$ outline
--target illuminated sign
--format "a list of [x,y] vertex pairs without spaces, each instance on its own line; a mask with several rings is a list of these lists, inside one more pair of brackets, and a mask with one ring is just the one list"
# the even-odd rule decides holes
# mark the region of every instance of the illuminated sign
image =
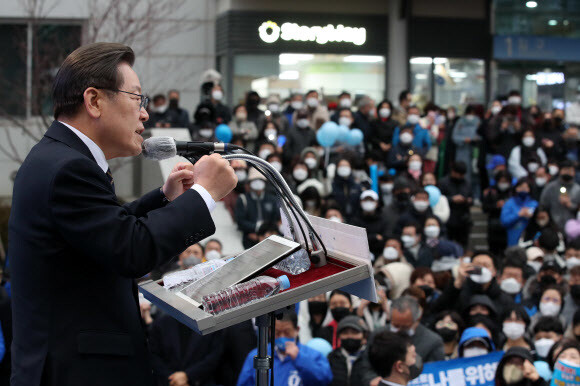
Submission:
[[366,29],[361,27],[346,27],[341,24],[336,26],[329,24],[325,26],[302,26],[295,23],[285,23],[280,26],[276,23],[272,21],[266,21],[259,26],[258,31],[261,40],[267,43],[273,43],[281,39],[287,41],[301,41],[305,42],[310,41],[323,45],[329,42],[346,43],[351,43],[358,46],[363,45],[366,41]]

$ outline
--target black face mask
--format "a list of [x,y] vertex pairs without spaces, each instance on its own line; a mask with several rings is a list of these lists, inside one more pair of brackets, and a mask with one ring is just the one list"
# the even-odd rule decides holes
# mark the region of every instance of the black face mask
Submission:
[[540,280],[540,285],[543,287],[550,286],[548,285],[553,285],[557,283],[556,279],[553,276],[549,275],[543,275]]
[[407,204],[409,201],[410,197],[409,193],[403,192],[399,192],[401,193],[397,193],[395,197],[399,204]]
[[457,330],[450,329],[450,328],[445,327],[443,328],[437,328],[436,331],[442,338],[445,343],[448,343],[453,341],[456,340],[457,334]]
[[433,294],[433,290],[434,291],[432,287],[426,285],[422,285],[418,287],[424,292],[426,297],[428,298],[429,297]]
[[572,297],[576,302],[580,301],[580,285],[573,285],[571,286],[570,287],[570,293]]
[[359,351],[362,346],[362,340],[360,339],[354,339],[348,338],[350,339],[341,339],[341,347],[345,349],[351,355]]
[[171,109],[178,109],[179,105],[179,100],[175,98],[173,98],[169,100],[168,108]]
[[320,315],[325,316],[327,312],[328,306],[327,302],[315,301],[311,301],[313,302],[308,302],[309,313],[312,315]]
[[567,183],[571,182],[573,180],[573,176],[568,174],[561,174],[561,176],[560,176],[562,180],[563,181]]
[[557,127],[558,126],[562,125],[563,119],[559,117],[555,117],[554,119],[554,123]]
[[464,178],[451,177],[451,181],[457,184],[463,183],[464,182]]
[[343,318],[349,315],[350,315],[350,311],[348,308],[344,307],[337,307],[333,309],[331,309],[331,313],[333,318],[336,322],[340,322]]
[[259,100],[257,99],[249,99],[247,102],[247,106],[251,108],[257,108],[258,104],[259,104]]

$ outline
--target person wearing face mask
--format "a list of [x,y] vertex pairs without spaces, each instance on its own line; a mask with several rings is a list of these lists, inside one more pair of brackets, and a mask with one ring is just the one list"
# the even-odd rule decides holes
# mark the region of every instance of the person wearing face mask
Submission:
[[369,189],[362,192],[360,196],[360,210],[357,215],[355,215],[351,222],[352,225],[364,228],[366,229],[370,252],[377,258],[382,253],[385,240],[385,236],[388,225],[388,219],[384,216],[381,208],[379,208],[379,195],[374,191]]
[[418,183],[421,177],[423,170],[423,158],[418,154],[416,153],[409,156],[406,167],[405,173],[404,173],[407,178],[414,181],[414,182]]
[[547,185],[541,195],[540,202],[543,206],[547,207],[550,212],[552,218],[556,224],[560,229],[564,229],[565,225],[568,220],[576,218],[580,200],[580,185],[574,182],[575,170],[574,164],[570,161],[566,160],[559,163],[560,175]]
[[377,270],[384,266],[392,263],[399,262],[406,264],[411,270],[413,266],[409,264],[404,256],[403,251],[402,241],[398,238],[394,236],[385,236],[385,241],[383,249],[380,255],[376,258],[373,267]]
[[[417,365],[419,357],[414,346],[408,338],[399,334],[384,331],[374,337],[373,341],[370,345],[368,352],[368,368],[369,372],[376,376],[370,383],[365,379],[362,384],[370,384],[384,386],[406,386],[413,379],[419,375]],[[353,372],[352,385],[358,385],[360,381]]]
[[490,250],[494,253],[500,253],[504,251],[507,246],[507,234],[506,230],[501,223],[500,218],[502,209],[506,202],[512,196],[511,181],[511,177],[507,171],[499,171],[496,175],[496,181],[495,185],[490,186],[484,190],[483,194],[482,207],[483,212],[487,214],[487,238]]
[[418,189],[411,198],[411,205],[408,210],[401,214],[398,219],[394,231],[396,233],[401,233],[402,229],[405,224],[413,223],[424,224],[427,218],[434,216],[434,215],[429,203],[429,194],[423,189]]
[[365,139],[369,137],[371,130],[371,121],[375,119],[376,116],[375,103],[371,98],[366,95],[359,99],[358,106],[358,110],[354,114],[354,126],[360,129],[364,133]]
[[515,347],[508,350],[501,359],[496,369],[495,386],[508,386],[512,385],[525,386],[548,386],[548,382],[539,375],[534,365],[534,359],[529,349],[521,347]]
[[530,318],[526,310],[521,306],[518,305],[508,309],[501,319],[502,321],[502,330],[504,338],[500,346],[504,352],[513,347],[521,347],[529,350],[533,350],[533,344],[527,337],[526,331],[527,331],[530,324]]
[[566,322],[565,318],[560,316],[560,312],[563,306],[563,291],[561,287],[557,285],[549,285],[543,290],[539,301],[537,305],[539,312],[532,316],[529,330],[533,331],[540,318],[546,316],[558,318],[563,327],[566,327]]
[[354,363],[362,354],[366,347],[367,335],[369,330],[363,319],[357,316],[352,315],[344,318],[338,325],[337,332],[340,343],[340,347],[334,350],[328,355],[328,359],[333,375],[331,386],[349,386],[352,369]]
[[[474,171],[472,167],[473,152],[475,148],[477,148],[480,138],[477,134],[477,130],[481,122],[479,118],[475,113],[475,109],[473,105],[468,105],[465,111],[465,115],[458,120],[453,129],[452,140],[455,145],[455,162],[460,161],[464,162],[467,166],[467,178],[474,184],[477,180],[473,177]],[[473,193],[476,193],[475,188]]]
[[408,162],[410,157],[415,154],[419,155],[420,153],[418,149],[413,146],[413,127],[410,125],[406,125],[401,128],[400,141],[395,145],[393,142],[393,147],[388,153],[387,164],[386,162],[387,167],[394,169],[401,174],[405,172],[408,168]]
[[[318,92],[315,90],[309,90],[304,97],[304,107],[303,107],[306,112],[306,118],[308,121],[308,126],[314,130],[318,130],[324,122],[330,121],[330,117],[327,108],[320,101]],[[293,115],[292,122],[297,122],[299,118],[296,110]]]
[[564,330],[562,324],[558,318],[551,316],[541,316],[538,320],[533,329],[533,337],[536,354],[537,359],[547,361],[549,357],[549,352],[553,345],[562,339]]
[[548,210],[540,204],[535,211],[519,240],[518,244],[523,247],[527,247],[534,243],[543,232],[548,229],[553,231],[557,236],[559,240],[559,243],[556,249],[559,254],[565,251],[564,238],[552,219]]
[[[546,165],[547,161],[546,155],[536,139],[533,130],[524,130],[520,145],[516,146],[511,150],[508,161],[508,169],[510,173],[514,178],[519,179],[526,177],[531,173],[533,174],[539,166]],[[536,166],[532,170],[528,169],[528,164],[531,163]]]
[[303,108],[304,107],[303,98],[302,94],[295,93],[291,95],[291,96],[288,104],[286,108],[283,112],[284,116],[286,117],[289,123],[289,127],[292,127],[294,125],[293,116],[294,112]]
[[461,358],[468,358],[485,355],[495,350],[495,346],[488,333],[485,329],[476,327],[471,327],[464,330],[460,339],[458,349],[458,356]]
[[382,203],[384,207],[389,206],[392,202],[394,198],[393,196],[394,182],[394,177],[390,174],[384,174],[379,177],[379,188],[380,196]]
[[316,133],[308,119],[308,113],[306,109],[299,109],[294,112],[294,126],[288,130],[286,137],[286,141],[283,146],[283,156],[285,165],[289,165],[294,161],[298,159],[301,152],[307,147],[318,146],[318,143],[316,139]]
[[544,188],[550,181],[551,177],[548,171],[548,168],[544,166],[540,166],[533,174],[533,180],[531,186],[531,194],[533,198],[539,201]]
[[460,315],[456,311],[446,311],[439,313],[435,318],[434,329],[441,337],[444,343],[445,360],[454,359],[458,357],[457,351],[459,340],[464,329],[464,322]]
[[497,280],[500,286],[500,289],[505,293],[509,295],[513,298],[515,304],[522,304],[524,300],[522,292],[525,284],[524,266],[522,261],[515,257],[507,256],[502,265],[500,274]]
[[248,120],[247,110],[245,105],[237,105],[233,111],[234,115],[232,119],[228,124],[232,132],[233,136],[239,137],[243,139],[246,143],[246,148],[250,151],[254,151],[255,147],[255,141],[257,140],[259,133],[256,126],[254,122]]
[[418,223],[412,222],[403,225],[401,238],[403,245],[403,252],[406,260],[415,267],[431,267],[434,259],[434,251],[432,248],[425,244],[424,239],[421,234],[421,229]]
[[251,168],[248,177],[249,192],[239,195],[236,205],[235,212],[236,222],[239,230],[243,232],[243,244],[245,249],[249,248],[258,242],[258,235],[262,229],[270,225],[278,223],[280,215],[278,202],[276,197],[266,192],[266,178],[255,169]]
[[170,90],[168,93],[168,100],[169,100],[167,112],[168,116],[167,119],[170,127],[185,128],[190,127],[189,112],[186,110],[179,106],[180,93],[176,90]]
[[489,123],[488,130],[485,134],[486,142],[489,146],[487,151],[491,154],[497,154],[501,155],[507,159],[513,148],[521,144],[521,133],[526,127],[526,121],[522,122],[520,117],[518,117],[518,110],[515,106],[507,104],[498,115],[493,117]]
[[342,91],[339,95],[338,97],[337,110],[332,114],[330,119],[334,122],[340,124],[339,122],[339,118],[340,114],[339,113],[341,109],[347,109],[352,112],[352,97],[350,93],[346,91]]
[[[533,250],[542,256],[542,262],[539,263],[533,262],[534,265],[539,266],[538,272],[536,275],[529,278],[524,288],[524,297],[537,306],[540,302],[541,297],[546,288],[553,285],[557,285],[563,288],[565,293],[569,290],[564,279],[564,268],[555,259],[553,255],[545,254],[542,248],[530,247],[527,252]],[[528,260],[528,265],[533,264]],[[533,256],[535,255],[529,255],[528,259]]]
[[453,163],[450,174],[439,181],[439,188],[442,194],[448,198],[450,207],[450,218],[446,225],[449,239],[457,242],[464,247],[467,246],[468,239],[472,224],[470,207],[473,201],[470,181],[465,178],[467,171],[467,165],[463,162],[460,161]]
[[502,209],[500,217],[501,224],[506,228],[508,246],[517,245],[519,238],[524,231],[529,221],[532,217],[539,203],[531,197],[529,193],[530,191],[529,184],[526,179],[521,179],[516,184],[514,188],[514,197],[507,200]]
[[261,99],[260,95],[255,91],[249,91],[246,95],[245,105],[247,113],[247,120],[254,123],[257,127],[259,119],[261,119],[264,114],[264,112],[258,107],[260,103]]
[[[412,138],[411,143],[417,150],[421,156],[425,156],[432,145],[429,133],[426,129],[422,128],[419,123],[420,117],[420,112],[419,108],[415,106],[411,106],[408,111],[407,122],[403,127],[408,125],[412,127]],[[398,126],[393,133],[393,146],[395,146],[405,138],[401,138],[402,129]]]
[[339,346],[337,331],[338,324],[346,317],[353,314],[353,308],[351,295],[341,290],[335,290],[329,295],[328,306],[332,319],[326,326],[321,329],[318,337],[325,339],[332,344],[334,350]]
[[336,202],[345,216],[348,222],[355,216],[360,206],[360,197],[362,190],[360,184],[356,183],[352,174],[352,169],[350,161],[344,158],[337,163],[336,174],[332,183],[332,192],[331,196]]
[[[271,348],[268,344],[268,353],[272,358],[275,377],[273,386],[286,386],[294,383],[298,384],[329,385],[332,379],[332,372],[327,359],[320,352],[297,341],[299,331],[297,317],[295,311],[285,311],[282,315],[281,319],[277,319],[275,323],[275,352],[270,352]],[[237,382],[237,386],[249,386],[256,385],[256,372],[254,366],[254,358],[257,354],[257,349],[253,349],[247,356]]]
[[149,114],[149,118],[144,124],[145,128],[166,128],[171,126],[168,121],[167,104],[167,100],[164,94],[158,94],[153,97],[152,102],[153,105]]
[[370,126],[369,146],[371,151],[370,156],[377,159],[385,161],[387,160],[389,151],[391,150],[393,137],[394,132],[399,123],[392,117],[393,109],[393,104],[388,100],[386,99],[381,101],[377,107],[377,117],[371,121]]
[[[326,185],[326,177],[324,172],[321,167],[322,160],[316,148],[314,147],[308,147],[303,149],[300,155],[300,160],[307,166],[309,178],[313,178],[325,185]],[[328,193],[325,189],[324,193],[325,197]]]
[[205,260],[207,261],[219,259],[222,257],[222,252],[223,246],[221,242],[217,239],[209,239],[205,245]]
[[[304,211],[311,215],[319,217],[321,214],[321,207],[322,203],[320,191],[319,192],[320,187],[309,185],[308,180],[297,187],[297,192],[302,203]],[[318,183],[318,181],[314,180],[312,181]]]
[[210,101],[214,106],[216,113],[215,118],[216,118],[214,123],[217,125],[230,122],[232,118],[232,114],[230,108],[223,103],[224,99],[224,92],[223,87],[219,84],[215,84],[211,90],[210,95]]
[[396,177],[393,187],[393,201],[384,209],[385,217],[389,219],[389,228],[387,229],[387,233],[394,234],[400,217],[409,211],[412,205],[410,198],[412,190],[414,189],[413,183],[404,177]]
[[570,126],[561,134],[555,146],[554,157],[560,159],[566,159],[574,162],[577,164],[580,160],[580,129],[576,126]]
[[271,94],[266,100],[266,105],[267,109],[264,114],[259,118],[257,123],[257,127],[266,127],[266,122],[272,122],[276,125],[277,131],[277,135],[285,135],[288,131],[290,127],[290,124],[286,116],[283,112],[281,108],[281,101],[279,95],[275,94]]

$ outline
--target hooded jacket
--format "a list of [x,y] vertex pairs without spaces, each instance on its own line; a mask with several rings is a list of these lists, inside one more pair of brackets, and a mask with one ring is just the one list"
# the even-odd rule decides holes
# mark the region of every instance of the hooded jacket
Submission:
[[[507,386],[509,383],[505,382],[503,375],[503,370],[508,360],[515,357],[530,361],[533,365],[534,361],[533,358],[529,350],[522,347],[512,347],[506,352],[498,364],[496,372],[495,381],[495,386]],[[513,384],[509,384],[509,386],[546,386],[549,384],[540,376],[537,381],[533,382],[531,380],[524,378],[520,382]]]

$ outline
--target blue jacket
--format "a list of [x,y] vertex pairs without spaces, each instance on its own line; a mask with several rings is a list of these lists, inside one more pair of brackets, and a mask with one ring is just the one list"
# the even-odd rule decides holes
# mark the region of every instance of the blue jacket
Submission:
[[[429,133],[426,129],[424,129],[418,124],[416,124],[413,133],[413,137],[412,146],[418,150],[423,157],[426,154],[432,145]],[[393,134],[392,146],[396,146],[399,142],[400,127],[397,127]]]
[[538,202],[529,196],[524,200],[523,200],[516,196],[507,200],[502,209],[500,217],[501,224],[506,228],[508,241],[508,246],[517,245],[519,239],[522,233],[525,229],[529,221],[527,218],[521,217],[518,214],[521,209],[525,207],[530,208],[535,210],[538,206]]
[[[299,353],[295,361],[288,356],[282,362],[277,354],[273,355],[274,359],[274,386],[283,386],[314,385],[319,386],[328,385],[332,380],[332,372],[328,360],[319,352],[307,346],[297,343],[299,349]],[[256,384],[255,373],[253,366],[254,357],[258,354],[256,348],[248,354],[238,379],[237,386],[253,386]],[[268,350],[271,356],[270,346]]]

